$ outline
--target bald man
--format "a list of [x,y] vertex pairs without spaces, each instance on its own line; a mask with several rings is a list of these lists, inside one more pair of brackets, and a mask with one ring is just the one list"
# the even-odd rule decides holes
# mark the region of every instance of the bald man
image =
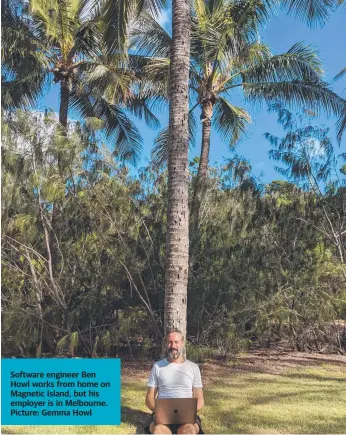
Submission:
[[203,433],[201,426],[201,420],[197,415],[196,424],[167,425],[159,424],[155,424],[153,416],[155,409],[155,398],[174,398],[197,398],[197,411],[203,408],[204,404],[203,389],[200,370],[198,365],[184,358],[183,354],[184,342],[182,331],[175,329],[166,333],[166,344],[168,357],[155,363],[152,368],[147,385],[148,387],[145,402],[147,407],[153,411],[152,420],[149,427],[150,433],[155,434],[169,434],[173,433],[182,434],[194,434]]

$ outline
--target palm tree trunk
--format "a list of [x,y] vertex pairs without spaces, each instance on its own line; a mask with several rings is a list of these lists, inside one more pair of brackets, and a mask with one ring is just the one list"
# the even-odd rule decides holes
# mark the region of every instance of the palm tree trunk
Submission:
[[211,120],[213,112],[213,104],[209,101],[205,101],[202,106],[202,114],[201,116],[203,121],[202,136],[202,141],[200,159],[197,177],[192,206],[192,210],[194,217],[194,221],[195,223],[194,228],[198,227],[199,219],[199,214],[201,202],[203,198],[205,190],[207,178],[207,174],[209,158],[210,145],[211,125]]
[[[60,100],[59,115],[59,122],[61,127],[61,134],[66,137],[67,135],[68,112],[69,102],[69,80],[67,76],[61,80]],[[52,214],[51,233],[52,247],[51,245],[52,253],[52,263],[54,268],[56,267],[58,260],[58,249],[55,238],[55,231],[57,227],[58,223],[58,216],[61,210],[61,206],[56,200],[53,204]],[[60,150],[58,150],[57,155],[57,160],[58,170],[61,177],[63,177],[63,173],[62,154]]]
[[189,0],[172,0],[172,21],[173,31],[171,55],[170,78],[169,152],[168,171],[168,214],[166,248],[165,277],[165,300],[164,323],[165,331],[174,328],[179,328],[186,337],[187,294],[188,274],[189,234],[188,222],[189,218],[188,197],[188,93],[190,42],[190,9]]
[[66,131],[67,125],[68,116],[69,94],[69,87],[68,78],[65,78],[61,80],[61,91],[60,100],[59,117],[59,121],[60,123],[64,128]]
[[[60,102],[59,113],[59,122],[61,127],[61,134],[66,137],[67,135],[68,110],[69,102],[69,79],[66,77],[61,80]],[[55,231],[58,225],[58,216],[61,210],[61,205],[56,201],[53,203],[52,214],[51,231],[50,229],[52,243],[51,246],[52,264],[54,269],[56,268],[58,261],[58,248],[55,237]],[[60,150],[58,150],[57,155],[57,160],[58,170],[61,177],[63,177],[63,173],[62,154]]]
[[207,176],[208,163],[209,159],[210,144],[211,126],[211,119],[213,111],[213,107],[212,102],[208,101],[203,103],[202,110],[203,128],[202,133],[202,143],[200,159],[198,172],[198,176],[200,180],[206,180]]

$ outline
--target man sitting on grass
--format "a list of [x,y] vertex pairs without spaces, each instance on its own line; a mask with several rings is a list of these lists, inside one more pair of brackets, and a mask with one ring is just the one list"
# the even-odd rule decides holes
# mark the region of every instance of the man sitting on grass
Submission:
[[[184,339],[182,333],[178,329],[174,329],[166,334],[166,341],[168,354],[167,358],[157,362],[153,365],[148,382],[148,388],[145,402],[148,408],[155,412],[155,401],[156,393],[158,393],[158,398],[197,398],[197,411],[203,408],[204,404],[201,376],[198,365],[188,360],[183,357]],[[149,428],[151,434],[169,434],[173,433],[182,434],[194,434],[203,433],[201,429],[201,419],[197,416],[196,424],[169,425],[155,424],[153,416]]]

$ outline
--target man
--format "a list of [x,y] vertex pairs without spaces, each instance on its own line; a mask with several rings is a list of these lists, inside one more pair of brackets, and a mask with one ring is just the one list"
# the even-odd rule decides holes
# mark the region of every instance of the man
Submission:
[[[183,357],[184,339],[182,333],[178,329],[174,329],[166,334],[166,342],[168,354],[167,358],[157,362],[153,365],[148,382],[148,388],[145,402],[148,408],[155,412],[155,397],[158,392],[158,398],[197,398],[197,411],[203,408],[204,404],[201,376],[198,365],[188,360]],[[156,425],[153,418],[150,424],[149,429],[152,434],[170,434],[176,431],[179,434],[199,434],[201,423],[198,416],[195,424],[169,425],[158,424]]]

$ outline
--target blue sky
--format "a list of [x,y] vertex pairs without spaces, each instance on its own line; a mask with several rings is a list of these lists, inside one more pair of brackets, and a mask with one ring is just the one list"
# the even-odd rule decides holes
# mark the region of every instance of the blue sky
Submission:
[[[311,29],[306,25],[282,12],[270,20],[260,35],[262,42],[268,44],[274,54],[286,52],[295,42],[304,42],[316,48],[324,65],[326,81],[331,81],[336,74],[346,66],[345,46],[346,42],[346,14],[340,10],[333,14],[323,28],[317,28]],[[273,114],[268,114],[265,102],[261,107],[254,107],[244,102],[239,94],[232,103],[245,108],[251,114],[252,124],[247,136],[236,148],[236,153],[251,161],[253,173],[265,183],[282,178],[274,169],[275,162],[268,159],[268,152],[271,147],[262,134],[269,132],[278,136],[283,136],[282,128],[277,124],[277,116]],[[217,162],[221,163],[232,155],[227,145],[221,141],[216,132],[212,132],[211,143],[210,164]],[[149,160],[154,138],[158,132],[150,129],[141,121],[135,121],[144,139],[143,155],[136,168],[146,164]],[[41,108],[48,107],[58,112],[58,93],[60,88],[56,85],[52,85],[51,89],[44,101],[41,101]],[[316,124],[325,125],[331,128],[331,137],[335,139],[334,119],[328,119],[322,116],[315,120]],[[333,84],[333,90],[345,97],[346,78]],[[160,17],[160,23],[167,28],[170,26],[170,9]],[[200,134],[198,134],[195,147],[190,152],[189,157],[192,158],[200,153]],[[168,111],[159,115],[162,127],[166,126],[168,122]],[[345,136],[341,145],[340,152],[345,152]],[[197,120],[200,114],[196,110]],[[131,172],[135,173],[136,169],[132,168]]]

